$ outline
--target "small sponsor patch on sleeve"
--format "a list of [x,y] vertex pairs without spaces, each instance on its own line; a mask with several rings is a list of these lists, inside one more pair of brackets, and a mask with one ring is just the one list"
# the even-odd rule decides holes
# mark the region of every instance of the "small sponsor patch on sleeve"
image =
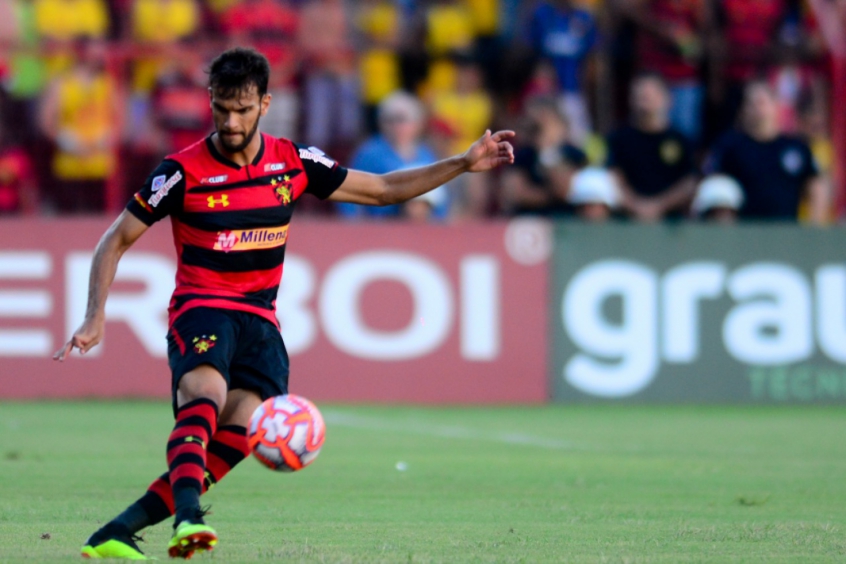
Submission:
[[155,208],[176,184],[182,179],[182,175],[180,171],[176,171],[172,176],[163,183],[159,190],[152,195],[148,201],[151,206]]
[[151,191],[154,193],[160,190],[165,183],[166,179],[166,175],[160,175],[155,177],[152,181],[151,186]]
[[307,160],[324,165],[328,168],[332,168],[336,165],[335,161],[325,156],[325,153],[314,147],[310,147],[307,149],[299,149],[299,155],[301,160]]
[[139,193],[134,194],[134,199],[147,211],[151,213],[153,211],[149,204],[143,199]]

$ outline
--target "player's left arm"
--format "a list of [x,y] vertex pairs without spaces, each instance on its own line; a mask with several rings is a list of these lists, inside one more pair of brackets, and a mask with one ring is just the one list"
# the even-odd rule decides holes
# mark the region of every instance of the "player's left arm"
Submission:
[[505,164],[512,164],[514,160],[513,147],[509,141],[516,134],[510,130],[499,131],[492,134],[489,129],[483,137],[476,141],[464,154],[451,157],[427,166],[379,175],[354,170],[350,170],[341,186],[328,197],[333,201],[378,206],[382,206],[403,203],[447,183],[465,172],[484,172]]
[[65,345],[54,354],[53,360],[64,361],[73,349],[77,348],[83,354],[99,343],[103,338],[105,318],[105,306],[109,288],[114,280],[120,258],[150,227],[125,209],[104,234],[98,243],[93,256],[89,280],[88,302],[83,322]]

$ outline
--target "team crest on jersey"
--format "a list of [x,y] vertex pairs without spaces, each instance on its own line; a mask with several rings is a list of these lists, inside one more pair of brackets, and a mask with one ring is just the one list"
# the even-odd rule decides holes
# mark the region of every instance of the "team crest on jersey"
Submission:
[[283,176],[277,176],[271,180],[271,184],[274,189],[274,194],[281,204],[285,206],[289,205],[292,200],[292,187],[291,178],[288,174]]
[[215,346],[217,338],[214,334],[210,336],[204,335],[197,337],[193,337],[193,345],[194,349],[197,354],[201,354],[206,352]]

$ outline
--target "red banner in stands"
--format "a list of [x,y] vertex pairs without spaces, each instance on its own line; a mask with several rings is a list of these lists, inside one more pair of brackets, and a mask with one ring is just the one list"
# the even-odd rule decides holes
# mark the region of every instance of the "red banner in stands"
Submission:
[[[365,224],[295,221],[291,229],[283,283],[278,297],[279,316],[291,358],[291,390],[318,401],[445,403],[533,403],[547,400],[547,261],[551,245],[547,225],[530,221],[482,225],[439,226],[398,224]],[[107,306],[107,332],[104,342],[83,358],[76,353],[62,365],[49,359],[79,324],[85,311],[91,252],[109,222],[95,219],[62,220],[4,220],[0,225],[0,398],[133,397],[169,397],[170,379],[166,358],[167,304],[174,285],[175,257],[168,224],[154,226],[123,258]]]

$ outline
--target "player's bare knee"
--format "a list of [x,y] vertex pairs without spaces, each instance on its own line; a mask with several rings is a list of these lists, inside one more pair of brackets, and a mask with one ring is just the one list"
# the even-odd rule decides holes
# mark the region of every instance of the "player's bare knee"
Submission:
[[224,408],[220,411],[219,425],[238,425],[243,427],[247,427],[251,416],[255,410],[262,402],[261,398],[256,392],[242,389],[229,390]]
[[180,405],[202,398],[208,399],[216,403],[219,411],[226,404],[227,386],[226,381],[217,369],[209,365],[202,365],[183,375],[179,382],[177,400]]

